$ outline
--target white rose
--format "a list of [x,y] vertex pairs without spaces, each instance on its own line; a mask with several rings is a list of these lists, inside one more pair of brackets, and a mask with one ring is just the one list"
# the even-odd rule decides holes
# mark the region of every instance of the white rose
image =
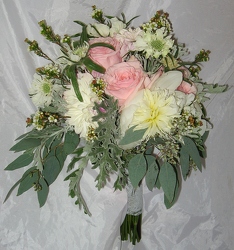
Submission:
[[105,37],[109,36],[110,32],[110,28],[107,25],[96,23],[92,25],[87,25],[87,32],[90,36],[97,37]]
[[110,35],[112,38],[116,33],[120,33],[118,32],[126,27],[126,24],[119,20],[115,17],[113,18],[111,18],[110,21],[111,22]]

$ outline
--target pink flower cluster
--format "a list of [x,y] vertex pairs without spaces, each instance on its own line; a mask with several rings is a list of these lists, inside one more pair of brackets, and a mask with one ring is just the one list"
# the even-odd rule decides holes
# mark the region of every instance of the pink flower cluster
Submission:
[[[90,44],[97,43],[107,43],[112,45],[116,50],[101,46],[95,47],[89,50],[89,57],[96,63],[104,67],[106,70],[104,75],[96,72],[92,72],[94,77],[102,77],[107,85],[105,90],[106,94],[110,95],[116,98],[118,102],[120,109],[123,109],[126,103],[130,101],[136,94],[140,90],[146,88],[150,88],[155,81],[164,73],[161,67],[155,74],[150,77],[144,71],[139,61],[133,56],[127,61],[123,61],[124,55],[134,46],[130,40],[117,39],[116,37],[101,37],[97,38],[90,39]],[[191,93],[196,94],[196,88],[194,84],[191,84],[183,80],[177,89],[177,90],[187,94]],[[185,69],[181,69],[184,75],[188,73]]]

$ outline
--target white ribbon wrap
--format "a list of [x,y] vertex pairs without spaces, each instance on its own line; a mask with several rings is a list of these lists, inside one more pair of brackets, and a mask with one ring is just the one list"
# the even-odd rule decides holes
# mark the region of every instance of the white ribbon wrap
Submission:
[[143,203],[143,186],[142,184],[136,188],[133,188],[132,184],[131,183],[129,179],[127,186],[126,185],[127,197],[127,214],[134,215],[136,216],[141,214],[142,213]]

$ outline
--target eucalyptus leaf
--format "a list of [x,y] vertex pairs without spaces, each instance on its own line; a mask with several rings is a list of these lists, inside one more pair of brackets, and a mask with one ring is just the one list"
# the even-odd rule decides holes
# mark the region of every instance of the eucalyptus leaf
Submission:
[[28,190],[33,187],[34,183],[38,180],[38,174],[37,170],[36,172],[33,171],[37,168],[35,166],[31,168],[26,171],[22,177],[23,180],[21,181],[18,189],[17,196],[21,195],[22,194]]
[[176,184],[177,180],[177,176],[176,172],[174,168],[170,163],[166,162],[164,162],[161,167],[160,170],[159,175],[159,179],[163,190],[169,202],[172,202],[174,198]]
[[142,139],[142,138],[144,134],[147,129],[148,128],[139,130],[134,130],[135,126],[134,126],[130,128],[126,131],[126,132],[123,138],[120,140],[119,145],[127,145],[131,143],[136,142]]
[[147,155],[145,156],[147,163],[148,169],[146,173],[145,180],[146,180],[146,184],[149,190],[152,191],[154,187],[158,177],[159,170],[155,157],[151,155]]
[[77,134],[73,131],[69,131],[65,134],[64,143],[64,150],[67,155],[72,154],[77,147],[80,141],[79,135]]
[[9,170],[10,171],[21,168],[27,166],[33,161],[34,157],[35,156],[31,153],[24,153],[18,157],[5,168],[5,170]]
[[176,184],[174,196],[174,198],[172,202],[170,202],[165,194],[164,195],[164,203],[167,209],[170,209],[175,203],[179,195],[180,190],[179,187],[179,183],[177,180]]
[[180,160],[182,175],[184,180],[186,180],[187,176],[189,172],[190,166],[189,159],[190,157],[188,153],[185,148],[186,147],[182,145],[181,149],[180,150]]
[[184,148],[193,160],[196,165],[200,171],[202,171],[201,158],[198,150],[196,145],[192,139],[188,137],[183,137],[184,144]]
[[25,137],[17,143],[11,148],[10,147],[10,151],[13,151],[18,152],[26,150],[37,147],[38,146],[41,144],[41,140],[37,138],[29,138]]
[[131,182],[133,187],[136,188],[145,175],[146,174],[147,166],[146,160],[143,154],[137,154],[129,161],[128,168],[129,178]]
[[60,164],[56,156],[50,156],[52,157],[48,157],[44,163],[44,168],[42,172],[43,175],[48,184],[49,185],[50,185],[55,181],[61,170]]
[[45,180],[42,177],[39,181],[39,183],[41,186],[41,190],[37,191],[37,195],[40,207],[42,207],[45,203],[47,199],[49,191],[49,187]]
[[59,162],[61,170],[62,170],[62,169],[64,165],[64,163],[66,159],[67,155],[65,151],[64,150],[63,144],[61,144],[56,148],[55,155],[57,158]]
[[209,131],[204,131],[206,132],[202,135],[202,139],[204,143],[207,139],[209,134]]
[[3,203],[5,203],[10,196],[13,191],[21,182],[25,177],[26,179],[26,175],[23,179],[23,177],[16,182],[11,188],[8,192],[5,198]]
[[156,188],[160,189],[161,188],[161,184],[159,178],[157,178],[155,185]]

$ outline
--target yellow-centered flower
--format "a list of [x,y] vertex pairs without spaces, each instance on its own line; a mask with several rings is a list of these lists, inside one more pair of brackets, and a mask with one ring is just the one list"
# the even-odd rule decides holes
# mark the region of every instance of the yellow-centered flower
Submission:
[[148,138],[157,134],[169,133],[171,129],[172,124],[171,123],[172,119],[179,116],[179,108],[177,104],[176,105],[176,100],[174,96],[169,94],[168,90],[152,91],[145,89],[142,101],[139,106],[134,113],[132,122],[130,126],[136,126],[134,130],[138,130],[147,128],[143,138]]

